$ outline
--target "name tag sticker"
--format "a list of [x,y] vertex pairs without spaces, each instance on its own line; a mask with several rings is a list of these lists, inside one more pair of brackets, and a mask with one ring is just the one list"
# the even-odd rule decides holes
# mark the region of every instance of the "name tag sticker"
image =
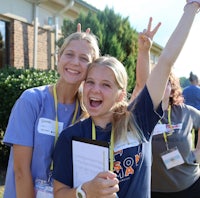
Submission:
[[[56,122],[53,120],[45,118],[40,118],[38,124],[38,132],[44,134],[48,135],[55,136]],[[60,133],[63,129],[63,124],[64,123],[58,122],[58,129],[59,135]]]
[[164,133],[166,130],[166,125],[164,124],[157,124],[154,129],[153,134],[154,135],[156,135]]

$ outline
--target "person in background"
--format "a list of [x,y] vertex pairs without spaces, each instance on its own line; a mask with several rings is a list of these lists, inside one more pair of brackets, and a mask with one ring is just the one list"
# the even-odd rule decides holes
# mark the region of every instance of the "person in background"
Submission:
[[[183,90],[184,102],[188,105],[190,105],[200,110],[200,89],[198,76],[190,72],[190,75],[189,80],[191,84],[185,88]],[[194,135],[194,145],[196,146],[198,140],[198,136],[200,136],[200,131],[193,129]]]
[[198,198],[200,194],[200,165],[199,167],[200,159],[200,137],[198,137],[196,148],[193,148],[193,137],[191,132],[193,128],[197,130],[200,129],[200,111],[191,106],[184,104],[184,99],[182,95],[182,90],[180,84],[179,79],[172,74],[171,72],[165,93],[162,104],[164,112],[164,116],[155,127],[152,142],[152,153],[153,157],[152,172],[152,198],[189,198],[187,197]]
[[[175,30],[170,38],[159,59],[157,64],[153,69],[147,80],[145,87],[133,101],[128,105],[126,96],[127,74],[123,65],[115,57],[100,57],[90,64],[83,89],[83,101],[89,115],[89,117],[64,130],[59,137],[55,148],[54,157],[54,169],[53,173],[54,183],[54,194],[55,198],[76,197],[99,197],[110,198],[115,197],[128,198],[135,197],[139,198],[150,197],[151,163],[151,142],[152,132],[155,126],[162,117],[163,113],[162,108],[162,100],[166,89],[173,64],[176,60],[186,40],[196,14],[200,6],[200,1],[189,1],[184,8],[184,12]],[[85,182],[77,187],[73,187],[73,171],[71,143],[73,136],[92,139],[92,134],[96,134],[96,140],[102,140],[110,143],[114,153],[112,158],[112,151],[110,157],[110,171],[101,172],[94,177],[94,179]]]
[[198,109],[199,111],[200,109],[200,91],[199,80],[197,75],[193,74],[193,72],[190,72],[190,78],[189,76],[190,85],[183,89],[183,92],[184,100],[186,104],[194,107]]
[[8,165],[5,185],[4,198],[28,198],[53,197],[53,190],[51,177],[52,171],[52,154],[54,149],[54,145],[61,131],[68,126],[72,124],[78,119],[81,114],[82,110],[80,106],[79,92],[79,88],[83,80],[85,80],[88,64],[100,56],[99,49],[97,40],[95,36],[89,33],[89,28],[85,32],[81,32],[81,25],[78,23],[77,32],[70,35],[66,38],[58,54],[58,68],[59,78],[55,85],[46,85],[25,90],[16,102],[12,110],[9,120],[4,138],[4,143],[11,146],[11,150]]
[[[198,136],[198,141],[195,149],[193,146],[193,136],[191,130],[192,129],[200,130],[200,111],[188,105],[185,105],[179,80],[171,71],[169,78],[168,83],[162,103],[164,111],[164,116],[155,127],[152,143],[153,164],[152,169],[152,188],[151,198],[174,198],[172,197],[182,198],[186,197],[198,198],[200,193],[200,171],[199,167],[200,159],[200,136]],[[144,64],[141,73],[141,65],[137,65],[136,72],[137,80],[140,79],[141,86],[145,84],[150,73],[150,65],[143,60]],[[175,157],[180,157],[180,161],[174,161],[174,167],[166,168],[166,166],[170,166],[162,159],[167,156],[162,155],[167,153],[170,154],[174,152],[179,153]],[[149,58],[149,54],[147,51],[143,51],[143,56],[147,61]],[[137,90],[138,93],[141,90]],[[148,36],[147,38],[146,37],[148,43]]]

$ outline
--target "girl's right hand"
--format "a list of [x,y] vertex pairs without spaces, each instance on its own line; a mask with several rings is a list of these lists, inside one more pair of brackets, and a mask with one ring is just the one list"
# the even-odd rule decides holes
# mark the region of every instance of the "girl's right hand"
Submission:
[[105,171],[107,172],[102,172],[100,173],[92,180],[83,184],[82,187],[85,192],[87,196],[87,198],[116,198],[117,196],[117,194],[116,194],[119,190],[119,181],[116,176],[117,175],[109,171]]

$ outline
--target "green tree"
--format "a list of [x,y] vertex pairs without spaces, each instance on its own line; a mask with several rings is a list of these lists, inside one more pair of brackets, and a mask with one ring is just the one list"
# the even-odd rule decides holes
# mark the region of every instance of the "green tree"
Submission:
[[180,84],[182,88],[186,88],[185,87],[190,85],[190,82],[188,78],[184,77],[180,77]]
[[101,51],[101,55],[105,55],[108,54],[116,57],[120,61],[124,64],[128,73],[129,78],[128,85],[128,91],[131,92],[135,84],[135,72],[137,57],[137,39],[138,35],[135,29],[131,28],[130,22],[128,17],[124,18],[120,15],[115,13],[113,9],[106,7],[104,11],[100,11],[96,13],[89,12],[86,16],[82,12],[79,16],[74,22],[68,20],[64,20],[62,28],[62,32],[64,37],[59,40],[58,44],[60,47],[63,42],[64,38],[76,30],[77,23],[81,23],[83,31],[88,27],[91,27],[91,32],[97,36],[99,42],[99,46]]

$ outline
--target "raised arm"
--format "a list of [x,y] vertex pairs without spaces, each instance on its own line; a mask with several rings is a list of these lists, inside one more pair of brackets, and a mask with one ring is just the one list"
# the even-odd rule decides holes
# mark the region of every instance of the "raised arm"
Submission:
[[145,84],[150,73],[151,68],[150,67],[150,50],[151,48],[154,35],[156,34],[161,24],[159,22],[153,30],[151,30],[152,26],[152,17],[150,17],[147,29],[144,29],[143,32],[139,33],[138,38],[138,53],[136,69],[136,83],[135,87],[131,96],[130,102],[132,102],[140,92],[143,88]]
[[163,97],[165,88],[167,83],[170,72],[173,65],[181,51],[182,48],[187,38],[194,20],[196,14],[200,6],[200,0],[189,0],[189,1],[184,8],[184,11],[182,16],[178,24],[167,43],[158,61],[158,63],[153,69],[151,72],[147,81],[147,87],[148,89],[153,102],[154,108],[156,109],[160,103]]

